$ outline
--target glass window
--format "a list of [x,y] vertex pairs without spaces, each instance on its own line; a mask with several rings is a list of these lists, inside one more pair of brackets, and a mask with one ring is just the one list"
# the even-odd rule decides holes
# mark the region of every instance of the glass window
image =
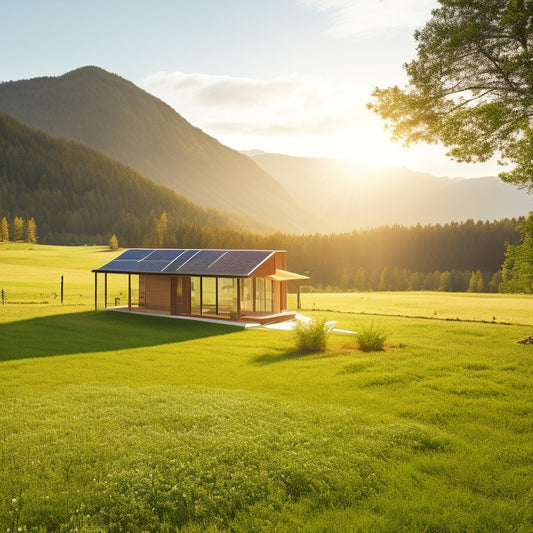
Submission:
[[213,277],[202,277],[202,315],[207,314],[216,315],[217,301],[217,279]]
[[248,278],[246,279],[241,279],[241,311],[254,311],[253,290],[253,279]]
[[237,307],[236,298],[236,280],[232,278],[218,278],[218,311],[219,315],[230,315],[232,311],[236,312]]
[[201,315],[201,277],[191,277],[191,315]]
[[272,312],[273,294],[273,284],[271,280],[264,278],[256,278],[256,312]]

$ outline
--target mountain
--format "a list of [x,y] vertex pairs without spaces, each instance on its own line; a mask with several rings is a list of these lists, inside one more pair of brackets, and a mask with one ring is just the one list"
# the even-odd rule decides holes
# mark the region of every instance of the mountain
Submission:
[[438,178],[430,174],[421,173],[398,167],[372,167],[341,159],[315,158],[306,158],[258,152],[250,155],[257,164],[279,181],[300,204],[312,210],[333,225],[336,231],[349,231],[353,229],[398,224],[408,225],[456,222],[468,220],[490,220],[527,215],[533,208],[533,199],[523,191],[494,177],[466,179],[462,178]]
[[114,232],[122,246],[141,246],[146,239],[151,239],[153,246],[155,221],[166,210],[168,222],[165,236],[174,247],[177,232],[189,233],[210,228],[235,228],[243,222],[212,208],[201,208],[169,188],[157,184],[130,168],[85,145],[52,137],[41,131],[31,128],[0,112],[0,218],[5,216],[11,222],[16,215],[27,219],[34,217],[38,226],[39,241],[62,244],[105,243]]
[[199,205],[213,207],[253,217],[268,227],[294,232],[313,229],[311,219],[278,182],[246,156],[223,145],[188,122],[168,105],[124,79],[97,67],[88,66],[78,69],[58,77],[47,77],[0,83],[0,110],[33,127],[41,129],[51,135],[82,142],[137,170],[147,177],[184,195]]

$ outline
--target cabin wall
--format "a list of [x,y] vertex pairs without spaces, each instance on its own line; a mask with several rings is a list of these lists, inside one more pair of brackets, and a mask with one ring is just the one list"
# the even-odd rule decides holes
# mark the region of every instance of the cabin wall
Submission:
[[253,271],[252,276],[257,278],[266,277],[275,273],[276,267],[275,256],[270,257],[262,264],[255,270]]
[[170,313],[171,309],[171,280],[170,276],[149,275],[141,275],[139,278],[139,303],[144,302],[144,307],[147,309],[151,309]]

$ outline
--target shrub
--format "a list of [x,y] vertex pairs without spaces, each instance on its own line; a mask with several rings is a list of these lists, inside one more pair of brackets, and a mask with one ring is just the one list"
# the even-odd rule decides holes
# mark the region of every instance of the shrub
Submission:
[[378,329],[372,324],[370,326],[358,332],[357,339],[359,346],[362,350],[366,352],[373,351],[381,351],[384,349],[384,345],[386,338],[386,334]]
[[326,327],[326,320],[314,318],[308,322],[298,321],[293,330],[296,342],[297,349],[302,352],[307,353],[325,350],[330,333],[330,329]]

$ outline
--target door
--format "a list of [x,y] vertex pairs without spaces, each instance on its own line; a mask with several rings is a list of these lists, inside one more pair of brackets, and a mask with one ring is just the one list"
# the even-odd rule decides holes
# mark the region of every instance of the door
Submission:
[[191,309],[191,288],[190,277],[179,276],[172,278],[171,288],[172,292],[172,314],[179,315],[190,315]]

